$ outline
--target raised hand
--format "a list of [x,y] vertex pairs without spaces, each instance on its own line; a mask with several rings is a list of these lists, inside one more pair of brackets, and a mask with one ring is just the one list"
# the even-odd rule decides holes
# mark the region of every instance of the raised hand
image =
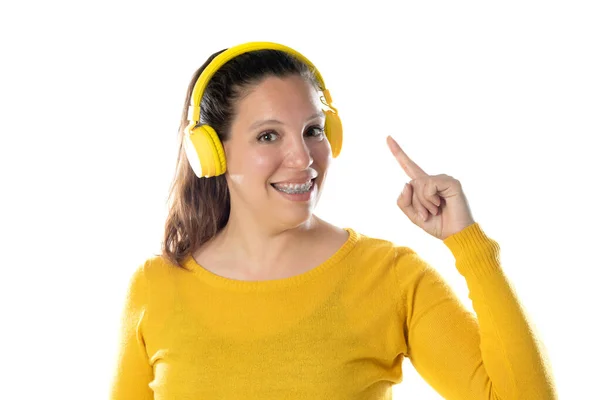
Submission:
[[411,179],[405,186],[397,200],[397,205],[412,222],[434,237],[443,240],[467,227],[475,222],[460,182],[452,177],[445,174],[430,176],[412,160],[406,154],[392,137],[388,135],[387,143],[392,153],[403,169]]

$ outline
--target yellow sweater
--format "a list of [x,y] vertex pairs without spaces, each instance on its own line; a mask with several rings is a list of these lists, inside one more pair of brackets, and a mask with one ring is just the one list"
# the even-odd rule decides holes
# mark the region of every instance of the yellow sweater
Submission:
[[110,390],[110,400],[293,399],[362,400],[391,399],[393,385],[402,381],[402,362],[407,357],[424,380],[446,399],[552,400],[557,398],[549,364],[500,265],[500,247],[476,223],[443,241],[454,255],[458,272],[465,278],[476,316],[465,308],[440,274],[412,250],[381,239],[371,238],[347,228],[349,239],[329,260],[310,271],[290,278],[267,281],[241,281],[218,276],[201,267],[190,256],[184,264],[190,271],[179,269],[157,256],[148,259],[132,276],[124,308],[116,368]]

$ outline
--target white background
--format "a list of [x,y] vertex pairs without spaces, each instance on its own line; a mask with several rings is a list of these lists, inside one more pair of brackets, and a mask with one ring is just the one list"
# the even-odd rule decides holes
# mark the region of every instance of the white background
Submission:
[[[187,85],[192,73],[213,52],[247,41],[275,41],[296,48],[319,66],[344,121],[344,149],[332,166],[317,214],[333,223],[412,247],[446,277],[467,307],[471,308],[465,281],[455,268],[453,257],[443,243],[415,227],[396,205],[396,198],[408,178],[387,149],[385,137],[391,133],[410,156],[430,174],[446,173],[461,180],[475,217],[487,234],[500,243],[503,267],[547,349],[561,399],[587,398],[598,389],[598,242],[598,135],[600,131],[600,15],[594,1],[518,1],[493,2],[463,1],[406,3],[373,1],[335,6],[325,1],[231,3],[102,1],[3,2],[0,8],[0,80],[1,266],[0,290],[1,398],[106,399],[117,343],[117,327],[128,278],[140,262],[159,251],[166,209],[166,194],[175,167],[176,134]],[[406,361],[404,381],[393,389],[396,399],[440,399]]]

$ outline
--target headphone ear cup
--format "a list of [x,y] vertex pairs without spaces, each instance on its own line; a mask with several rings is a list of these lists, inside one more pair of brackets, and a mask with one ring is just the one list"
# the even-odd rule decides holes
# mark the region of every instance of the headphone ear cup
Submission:
[[330,110],[326,110],[325,113],[326,117],[325,124],[325,133],[330,143],[333,158],[336,158],[340,154],[342,146],[343,140],[343,132],[341,120],[338,114]]
[[215,130],[210,125],[204,125],[185,130],[184,145],[187,158],[196,176],[200,178],[205,177],[205,178],[222,175],[226,170],[226,162],[224,150]]

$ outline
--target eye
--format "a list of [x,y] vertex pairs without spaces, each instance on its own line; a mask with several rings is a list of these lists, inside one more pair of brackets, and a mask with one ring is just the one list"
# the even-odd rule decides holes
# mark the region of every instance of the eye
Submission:
[[267,137],[274,135],[277,135],[277,133],[273,131],[268,131],[261,133],[257,138],[259,142],[271,142],[274,140],[262,140],[262,138]]
[[[312,133],[308,133],[308,135],[314,137],[319,138],[324,137],[324,128],[318,125],[314,125],[314,126],[309,127],[307,131]],[[265,138],[277,136],[279,136],[280,135],[276,132],[271,130],[270,131],[266,131],[261,133],[256,139],[260,142],[272,142],[276,139],[268,140],[263,139]]]
[[311,126],[308,130],[317,133],[313,136],[317,137],[321,137],[324,136],[324,128],[318,125],[314,125],[316,126]]

